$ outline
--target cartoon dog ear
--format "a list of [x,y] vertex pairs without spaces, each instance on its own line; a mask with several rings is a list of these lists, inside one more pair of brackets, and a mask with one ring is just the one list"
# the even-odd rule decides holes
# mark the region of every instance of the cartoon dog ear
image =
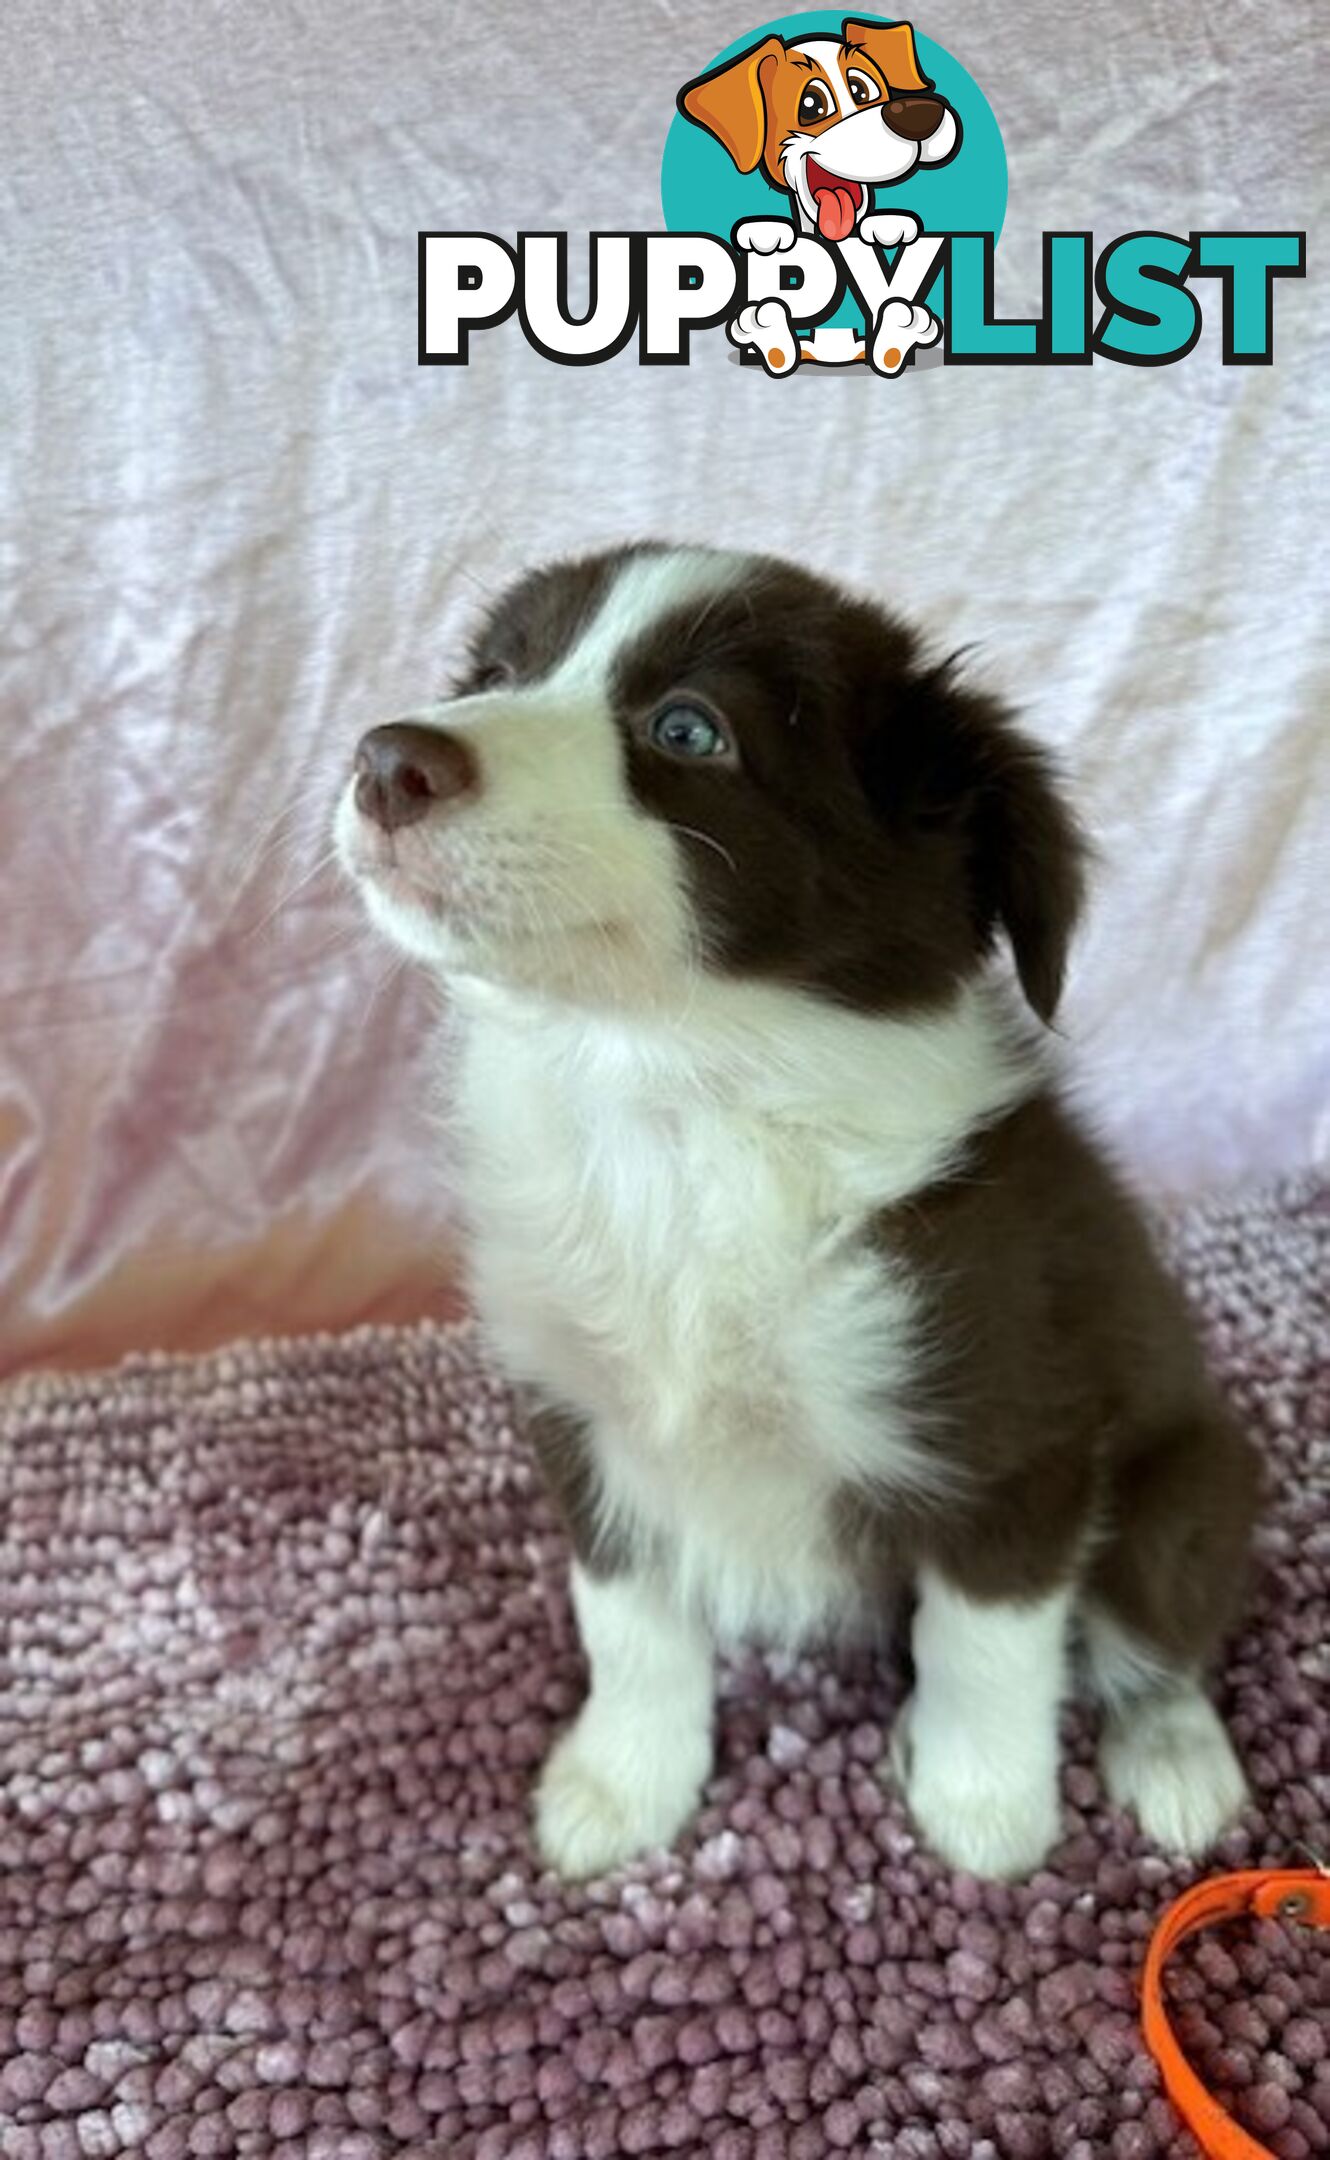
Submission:
[[935,86],[923,76],[918,65],[912,26],[904,21],[889,25],[846,19],[842,27],[842,37],[847,45],[860,46],[881,71],[890,89],[897,91],[928,91]]
[[762,43],[685,86],[678,94],[678,110],[718,139],[741,173],[754,171],[761,160],[766,140],[767,123],[762,75],[765,64],[784,52],[781,40],[773,34]]
[[1058,783],[1052,761],[996,700],[957,683],[950,663],[895,687],[887,714],[869,736],[863,773],[869,794],[888,826],[903,834],[949,833],[965,865],[972,920],[982,949],[1002,930],[1007,935],[1025,999],[1042,1022],[1050,1024],[1060,999],[1070,939],[1081,911],[1089,847]]

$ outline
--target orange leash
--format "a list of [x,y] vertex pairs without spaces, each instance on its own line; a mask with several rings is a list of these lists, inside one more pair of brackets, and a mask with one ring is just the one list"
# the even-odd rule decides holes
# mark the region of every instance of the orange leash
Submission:
[[1269,2149],[1241,2128],[1206,2088],[1184,2056],[1170,2022],[1162,1990],[1163,1967],[1179,1944],[1200,1930],[1221,1921],[1243,1917],[1276,1918],[1324,1928],[1330,1927],[1330,1871],[1297,1869],[1235,1872],[1203,1881],[1179,1897],[1164,1913],[1150,1942],[1142,1983],[1142,2024],[1147,2045],[1161,2069],[1168,2096],[1210,2160],[1272,2160]]

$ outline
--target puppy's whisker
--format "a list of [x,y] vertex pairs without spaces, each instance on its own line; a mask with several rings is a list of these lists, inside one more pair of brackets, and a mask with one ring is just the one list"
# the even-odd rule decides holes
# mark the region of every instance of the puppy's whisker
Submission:
[[459,561],[452,565],[450,574],[462,577],[488,600],[493,601],[496,597],[495,589],[466,565]]
[[226,928],[243,899],[245,890],[256,873],[271,857],[289,865],[292,859],[307,854],[315,834],[323,830],[323,819],[310,817],[310,832],[301,836],[300,818],[310,816],[309,805],[300,795],[291,798],[236,856],[234,863],[227,866],[224,873],[234,895],[219,928]]
[[706,599],[695,619],[692,628],[694,638],[721,600],[730,596],[730,588],[724,584],[718,584]]
[[712,836],[696,828],[682,824],[676,821],[663,820],[668,829],[684,836],[694,839],[711,848],[722,858],[736,877],[739,876],[739,867],[734,857],[724,845]]
[[247,943],[257,938],[304,892],[337,860],[338,852],[335,844],[322,853],[296,883],[284,893],[256,924],[242,931],[241,941]]

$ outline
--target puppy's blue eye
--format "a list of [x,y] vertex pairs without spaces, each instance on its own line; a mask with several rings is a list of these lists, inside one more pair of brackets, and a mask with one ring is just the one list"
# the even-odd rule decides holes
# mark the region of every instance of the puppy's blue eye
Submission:
[[704,759],[724,754],[730,747],[723,729],[709,716],[693,706],[675,705],[664,710],[651,722],[650,739],[656,746],[677,757],[691,759]]

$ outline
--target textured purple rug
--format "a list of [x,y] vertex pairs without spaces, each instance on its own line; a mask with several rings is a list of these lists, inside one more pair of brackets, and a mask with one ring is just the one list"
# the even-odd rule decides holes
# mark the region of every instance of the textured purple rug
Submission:
[[[28,1382],[0,1396],[5,1533],[0,1569],[0,2154],[26,2160],[117,2154],[588,2160],[706,2152],[721,2160],[810,2160],[837,2151],[914,2160],[1139,2160],[1189,2153],[1136,2036],[1135,1975],[1152,1920],[1187,1878],[1103,1805],[1087,1720],[1069,1713],[1065,1841],[1050,1869],[1019,1888],[983,1888],[924,1857],[876,1771],[901,1677],[856,1654],[818,1662],[752,1659],[727,1669],[719,1767],[703,1817],[680,1853],[573,1892],[534,1869],[525,1813],[531,1773],[580,1692],[561,1545],[501,1392],[479,1367],[468,1331],[423,1328],[245,1347],[202,1360],[134,1359],[109,1376]],[[1256,1602],[1221,1689],[1258,1801],[1215,1864],[1297,1863],[1296,1840],[1326,1844],[1329,1361],[1324,1304],[1330,1205],[1304,1185],[1185,1217],[1169,1237],[1231,1399],[1267,1448],[1273,1489]],[[1213,1936],[1180,1963],[1177,2018],[1197,2061],[1273,2151],[1291,2160],[1330,2150],[1330,1960],[1315,1939],[1272,1924]]]

